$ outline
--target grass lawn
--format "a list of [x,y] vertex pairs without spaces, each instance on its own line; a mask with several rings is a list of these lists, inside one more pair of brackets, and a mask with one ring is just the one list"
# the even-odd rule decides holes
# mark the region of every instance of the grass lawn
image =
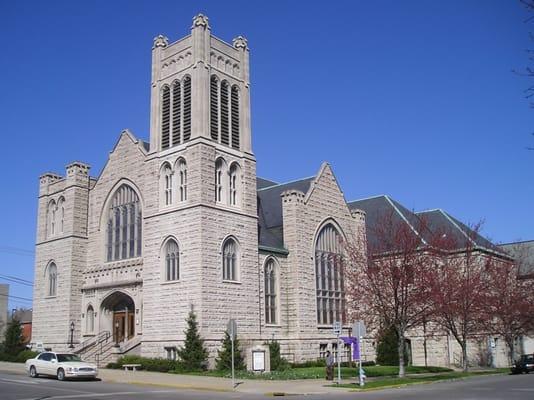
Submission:
[[329,385],[328,386],[344,388],[353,388],[357,391],[388,387],[394,387],[413,384],[432,383],[432,382],[443,381],[454,379],[459,379],[477,376],[496,374],[509,373],[509,369],[497,369],[489,371],[476,371],[464,373],[465,372],[447,372],[436,374],[421,376],[409,376],[404,378],[392,377],[388,377],[380,378],[366,382],[365,386],[362,390],[356,383],[350,383],[338,385],[337,384]]
[[[246,371],[236,371],[236,378],[241,379],[283,380],[308,379],[325,379],[325,367],[305,367],[303,368],[292,368],[285,371],[275,371],[268,373],[260,374],[256,374]],[[393,376],[398,374],[398,367],[392,366],[370,366],[364,368],[367,377],[372,377]],[[435,367],[408,366],[405,371],[409,374],[434,373],[440,373],[451,372],[452,370],[447,368]],[[231,371],[206,371],[204,372],[190,372],[192,373],[176,372],[180,374],[186,374],[221,377],[231,377]],[[358,372],[357,368],[342,367],[341,372],[342,378],[346,379],[356,377]],[[337,369],[335,367],[334,376],[337,377]]]

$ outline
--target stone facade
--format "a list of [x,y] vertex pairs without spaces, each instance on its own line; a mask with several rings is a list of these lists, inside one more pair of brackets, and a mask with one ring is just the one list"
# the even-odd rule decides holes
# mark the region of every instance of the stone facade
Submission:
[[[229,319],[236,319],[240,339],[248,358],[251,350],[274,338],[280,342],[284,356],[294,362],[316,359],[335,343],[331,324],[318,324],[316,263],[318,238],[327,226],[343,240],[355,243],[365,243],[365,213],[348,205],[329,164],[324,163],[313,178],[283,185],[257,178],[255,158],[251,146],[249,83],[249,52],[246,39],[239,37],[230,44],[212,36],[207,16],[199,15],[193,19],[191,34],[173,43],[163,36],[155,38],[152,53],[150,143],[144,143],[128,131],[123,131],[98,178],[90,178],[88,165],[77,161],[68,165],[64,176],[46,172],[40,179],[35,271],[33,342],[58,350],[65,350],[71,346],[102,364],[121,354],[132,353],[150,357],[173,357],[172,350],[183,343],[187,314],[194,309],[213,364]],[[448,365],[453,359],[448,338],[439,337],[427,340],[427,360],[429,364]],[[238,249],[234,254],[235,274],[231,279],[224,278],[225,244],[230,239]],[[267,303],[266,264],[274,265],[272,320],[266,323]],[[169,279],[167,245],[177,243],[179,264],[177,279]],[[421,336],[414,335],[412,341],[413,361],[418,364],[424,363]],[[373,360],[376,342],[370,337],[364,343],[364,358]],[[115,209],[118,194],[124,187],[133,202]],[[97,342],[106,350],[97,356],[93,350]],[[345,321],[343,335],[349,335],[349,321]],[[141,242],[139,253],[135,253],[137,237]],[[330,298],[329,311],[336,299]]]

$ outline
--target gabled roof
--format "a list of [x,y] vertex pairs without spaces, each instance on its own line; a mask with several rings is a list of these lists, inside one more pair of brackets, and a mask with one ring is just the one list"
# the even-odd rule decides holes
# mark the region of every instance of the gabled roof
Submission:
[[455,242],[459,244],[464,243],[468,240],[473,246],[483,249],[494,251],[503,254],[502,250],[478,233],[443,210],[438,209],[417,212],[417,215],[424,219],[431,232],[438,233],[444,233],[452,235]]
[[272,186],[276,185],[279,183],[270,180],[259,177],[256,178],[257,189],[263,189]]
[[[350,209],[358,209],[363,210],[366,214],[366,226],[367,240],[371,248],[377,248],[381,245],[380,240],[385,239],[377,237],[376,227],[387,217],[388,223],[397,224],[407,224],[411,230],[415,234],[419,236],[421,240],[421,244],[424,244],[424,237],[417,231],[420,224],[417,216],[400,204],[386,195],[380,195],[373,197],[354,201],[347,203]],[[394,242],[393,237],[391,237],[390,243]]]
[[[449,235],[453,235],[453,240],[457,245],[457,250],[462,250],[466,248],[467,241],[476,248],[480,250],[496,252],[499,255],[507,257],[507,255],[498,247],[463,223],[441,209],[430,210],[418,212],[412,212],[393,199],[386,195],[382,195],[354,201],[348,203],[349,208],[354,209],[360,209],[366,212],[366,223],[367,239],[371,247],[377,248],[379,239],[376,236],[376,224],[381,223],[380,219],[389,217],[392,224],[403,223],[407,224],[414,233],[419,236],[422,244],[430,243],[432,235],[441,233]],[[391,243],[395,243],[392,239]]]
[[519,276],[526,278],[534,278],[534,239],[529,241],[514,242],[500,245],[500,247],[517,261],[519,266]]
[[283,226],[282,203],[281,194],[288,190],[297,190],[307,194],[311,183],[315,177],[309,177],[300,180],[279,184],[269,180],[257,178],[258,189],[257,190],[259,235],[259,246],[285,251],[283,239]]

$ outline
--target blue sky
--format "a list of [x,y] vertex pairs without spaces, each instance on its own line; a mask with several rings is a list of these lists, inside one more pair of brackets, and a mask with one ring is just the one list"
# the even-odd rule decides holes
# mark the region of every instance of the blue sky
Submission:
[[[467,223],[485,219],[484,233],[498,243],[534,238],[532,205],[534,152],[525,149],[534,145],[534,110],[530,109],[522,91],[532,82],[511,72],[527,65],[528,32],[527,15],[518,2],[501,0],[284,2],[280,1],[155,1],[44,1],[0,1],[0,132],[4,149],[0,164],[2,182],[0,238],[0,274],[33,280],[33,252],[35,240],[38,176],[45,171],[64,173],[65,164],[79,159],[92,165],[92,175],[98,175],[121,130],[129,127],[139,138],[148,139],[150,66],[152,39],[161,32],[173,41],[189,33],[192,16],[201,11],[209,16],[213,34],[227,41],[240,34],[247,37],[251,51],[253,144],[260,176],[283,182],[316,174],[322,161],[330,162],[348,200],[387,193],[410,209],[442,208]],[[31,287],[12,283],[10,294],[31,299]],[[10,307],[30,305],[28,301],[12,298]]]

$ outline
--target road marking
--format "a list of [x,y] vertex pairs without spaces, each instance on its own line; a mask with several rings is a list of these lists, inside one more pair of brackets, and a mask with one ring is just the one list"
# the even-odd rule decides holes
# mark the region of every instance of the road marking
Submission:
[[[85,398],[104,397],[118,396],[135,395],[144,395],[162,393],[176,393],[176,390],[164,390],[160,391],[155,391],[133,392],[121,392],[99,393],[91,393],[87,392],[86,394],[71,395],[51,396],[46,397],[47,400],[60,399],[81,398]],[[35,400],[35,396],[31,398],[23,399],[18,400]]]
[[10,379],[0,378],[0,381],[10,382],[14,383],[29,384],[37,384],[37,382],[34,382],[26,380],[22,380]]

